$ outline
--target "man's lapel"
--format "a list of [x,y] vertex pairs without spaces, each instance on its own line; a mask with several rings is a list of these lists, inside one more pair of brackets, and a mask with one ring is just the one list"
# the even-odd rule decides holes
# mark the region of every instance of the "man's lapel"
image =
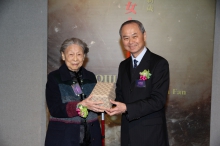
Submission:
[[132,76],[132,72],[133,66],[131,57],[130,56],[126,63],[125,70],[126,68],[126,72],[128,76],[129,82],[131,82]]

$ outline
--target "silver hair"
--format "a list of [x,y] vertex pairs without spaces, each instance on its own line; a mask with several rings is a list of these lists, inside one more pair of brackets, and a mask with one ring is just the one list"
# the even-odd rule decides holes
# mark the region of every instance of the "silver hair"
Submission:
[[88,48],[86,43],[81,40],[77,38],[69,38],[71,39],[66,39],[62,44],[60,50],[60,52],[64,52],[67,47],[73,44],[80,45],[78,46],[82,47],[84,54],[87,54],[89,52],[89,48]]
[[121,34],[122,29],[124,25],[130,24],[133,23],[137,24],[139,28],[142,33],[145,33],[145,29],[143,25],[140,21],[136,20],[129,20],[125,22],[121,25],[119,32],[121,38],[122,37]]

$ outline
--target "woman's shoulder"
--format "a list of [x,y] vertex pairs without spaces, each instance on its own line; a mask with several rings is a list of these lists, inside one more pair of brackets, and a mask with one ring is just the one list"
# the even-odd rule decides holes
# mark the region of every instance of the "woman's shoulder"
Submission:
[[83,67],[82,66],[82,71],[83,77],[84,79],[88,79],[94,82],[98,82],[96,80],[96,77],[94,73],[88,70]]
[[59,69],[55,69],[57,70],[52,71],[49,73],[48,74],[47,79],[50,80],[60,80],[61,79],[59,71]]
[[55,69],[57,70],[54,70],[48,73],[48,76],[54,76],[59,74],[59,69]]

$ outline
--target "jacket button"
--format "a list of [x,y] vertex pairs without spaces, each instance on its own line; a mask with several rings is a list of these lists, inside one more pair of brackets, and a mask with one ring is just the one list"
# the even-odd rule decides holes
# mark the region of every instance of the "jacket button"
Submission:
[[93,123],[91,123],[91,126],[93,126]]

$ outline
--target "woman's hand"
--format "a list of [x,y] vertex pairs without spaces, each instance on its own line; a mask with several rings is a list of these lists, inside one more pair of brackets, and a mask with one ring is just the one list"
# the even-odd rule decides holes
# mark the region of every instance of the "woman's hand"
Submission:
[[97,102],[91,101],[92,95],[89,96],[89,97],[78,103],[79,104],[80,104],[86,107],[90,110],[96,112],[104,112],[106,109],[105,108],[100,106],[100,104],[104,103],[102,102]]

